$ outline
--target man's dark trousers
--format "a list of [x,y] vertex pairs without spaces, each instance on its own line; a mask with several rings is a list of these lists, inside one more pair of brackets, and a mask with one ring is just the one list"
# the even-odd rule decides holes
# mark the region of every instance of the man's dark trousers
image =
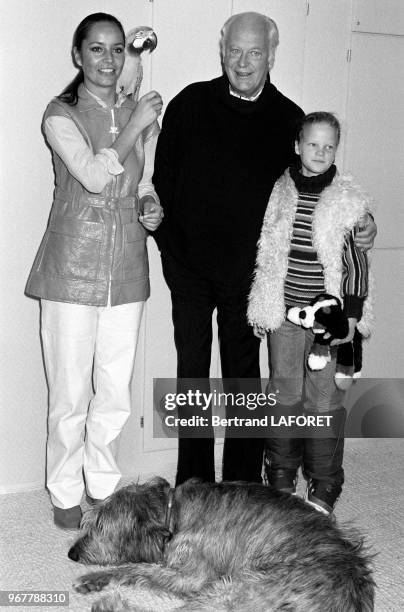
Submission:
[[[202,379],[197,387],[202,391],[209,392],[208,383],[211,357],[212,335],[212,315],[216,307],[222,375],[223,379],[254,379],[255,391],[259,391],[260,372],[259,367],[259,340],[254,335],[251,327],[247,325],[246,313],[250,278],[244,283],[229,285],[205,278],[184,266],[168,254],[162,254],[162,262],[165,279],[171,292],[175,343],[177,352],[177,377],[181,388],[181,379]],[[182,437],[180,427],[176,486],[192,477],[198,477],[206,481],[215,481],[214,458],[214,440],[212,427],[203,428],[203,438],[200,427],[195,433],[196,437]],[[263,443],[262,438],[229,437],[229,428],[226,432],[223,454],[223,480],[238,480],[254,482],[261,482]],[[209,411],[191,411],[186,406],[179,409],[179,417],[195,414],[207,417]]]

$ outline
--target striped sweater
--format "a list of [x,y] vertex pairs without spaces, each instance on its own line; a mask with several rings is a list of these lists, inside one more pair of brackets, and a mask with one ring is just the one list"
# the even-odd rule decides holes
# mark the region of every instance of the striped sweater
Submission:
[[312,243],[312,215],[320,195],[299,191],[298,200],[288,259],[288,268],[284,288],[286,306],[306,305],[319,294],[325,292],[323,269]]

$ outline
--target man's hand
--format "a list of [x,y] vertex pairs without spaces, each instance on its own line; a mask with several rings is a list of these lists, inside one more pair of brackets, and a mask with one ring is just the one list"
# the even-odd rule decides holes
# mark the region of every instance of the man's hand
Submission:
[[369,214],[366,214],[363,221],[363,229],[356,234],[355,239],[355,244],[360,250],[365,251],[369,250],[373,247],[375,238],[377,233],[377,227],[375,223]]
[[149,231],[154,231],[160,224],[164,216],[163,208],[151,198],[144,197],[141,201],[141,205],[143,210],[142,214],[139,215],[139,222]]

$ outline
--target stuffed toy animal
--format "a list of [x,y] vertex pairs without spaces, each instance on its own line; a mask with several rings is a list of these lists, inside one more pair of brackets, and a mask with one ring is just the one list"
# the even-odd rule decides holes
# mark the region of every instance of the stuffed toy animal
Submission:
[[147,26],[138,26],[129,31],[126,37],[125,44],[125,63],[117,85],[117,92],[121,91],[132,98],[136,101],[139,96],[139,92],[143,77],[143,71],[141,55],[146,50],[151,53],[157,46],[157,37],[153,29]]
[[[339,299],[329,294],[320,294],[307,306],[303,308],[295,307],[290,308],[287,314],[287,319],[296,324],[313,331],[315,338],[308,359],[308,365],[311,370],[322,370],[330,360],[330,342],[334,339],[341,339],[347,337],[349,330],[349,324]],[[352,342],[338,345],[335,381],[338,388],[345,390],[349,388],[353,380],[360,377],[362,365],[362,336],[356,328]]]

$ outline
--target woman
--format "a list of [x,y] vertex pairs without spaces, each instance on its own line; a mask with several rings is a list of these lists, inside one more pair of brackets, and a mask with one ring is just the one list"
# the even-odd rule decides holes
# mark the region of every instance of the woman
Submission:
[[115,17],[101,12],[86,17],[79,25],[73,38],[73,57],[80,72],[61,94],[50,102],[44,116],[43,130],[52,151],[55,174],[55,193],[48,226],[27,282],[26,294],[41,298],[41,332],[49,393],[47,460],[47,485],[54,507],[54,523],[61,528],[77,528],[81,519],[80,503],[85,487],[90,501],[105,498],[113,492],[121,476],[114,458],[114,445],[130,412],[130,386],[138,334],[144,303],[150,294],[146,245],[147,231],[157,229],[163,214],[151,181],[152,158],[158,131],[157,119],[162,109],[162,99],[155,90],[143,96],[137,104],[115,90],[125,59],[125,35],[121,24]]

